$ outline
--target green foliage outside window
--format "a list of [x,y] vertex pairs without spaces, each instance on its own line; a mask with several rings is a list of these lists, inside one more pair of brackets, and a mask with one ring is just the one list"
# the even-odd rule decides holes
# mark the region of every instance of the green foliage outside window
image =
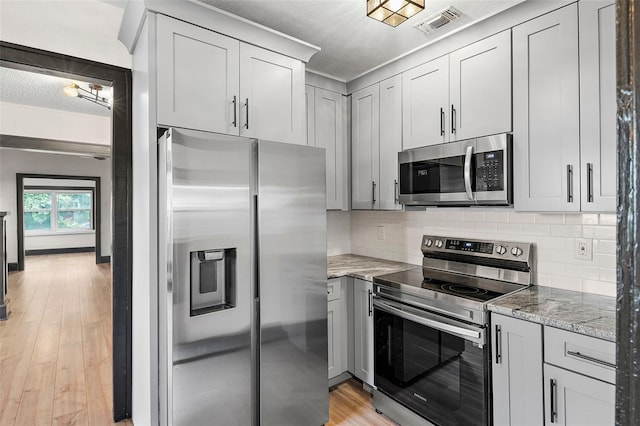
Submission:
[[93,201],[91,192],[72,192],[38,191],[24,191],[24,231],[50,231],[54,232],[58,230],[93,229],[92,217]]

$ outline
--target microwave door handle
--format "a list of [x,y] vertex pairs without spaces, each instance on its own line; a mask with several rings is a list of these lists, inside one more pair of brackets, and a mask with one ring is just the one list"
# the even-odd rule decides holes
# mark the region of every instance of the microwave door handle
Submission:
[[468,146],[466,150],[464,168],[464,179],[466,195],[469,200],[473,200],[474,199],[471,186],[471,162],[473,150],[473,146]]

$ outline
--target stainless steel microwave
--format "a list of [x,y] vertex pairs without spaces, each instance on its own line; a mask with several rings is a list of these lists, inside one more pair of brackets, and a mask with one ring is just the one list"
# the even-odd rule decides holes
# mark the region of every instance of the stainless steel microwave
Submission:
[[422,147],[404,151],[398,153],[399,163],[399,202],[407,206],[460,206],[483,205],[511,205],[513,200],[512,177],[512,134],[500,134],[491,136]]

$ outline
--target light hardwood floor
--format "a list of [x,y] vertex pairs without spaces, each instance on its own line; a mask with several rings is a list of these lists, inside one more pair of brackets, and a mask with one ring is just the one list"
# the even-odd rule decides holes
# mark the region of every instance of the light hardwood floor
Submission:
[[[8,289],[10,315],[8,321],[0,321],[0,426],[25,425],[112,425],[111,332],[111,273],[109,264],[96,265],[94,253],[74,254],[26,257],[25,272],[10,272]],[[326,425],[373,426],[390,426],[396,424],[375,412],[371,403],[371,397],[356,380],[350,380],[332,388],[330,395],[330,420]],[[130,420],[118,424],[133,425]]]
[[396,426],[398,425],[382,415],[376,413],[373,407],[371,395],[363,390],[362,385],[353,378],[332,388],[329,395],[329,404],[330,418],[327,426],[341,425],[342,426]]
[[[95,253],[74,254],[26,257],[25,271],[10,273],[8,285],[9,319],[0,323],[0,425],[112,425],[111,302],[111,273],[109,264],[95,265]],[[133,424],[129,421],[118,424]]]

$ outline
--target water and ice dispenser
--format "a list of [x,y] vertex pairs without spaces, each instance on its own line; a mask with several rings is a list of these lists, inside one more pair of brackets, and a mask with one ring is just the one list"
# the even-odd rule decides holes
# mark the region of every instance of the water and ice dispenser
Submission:
[[196,251],[190,252],[191,264],[191,300],[190,317],[220,310],[236,307],[236,248],[230,248],[226,249],[217,249]]

